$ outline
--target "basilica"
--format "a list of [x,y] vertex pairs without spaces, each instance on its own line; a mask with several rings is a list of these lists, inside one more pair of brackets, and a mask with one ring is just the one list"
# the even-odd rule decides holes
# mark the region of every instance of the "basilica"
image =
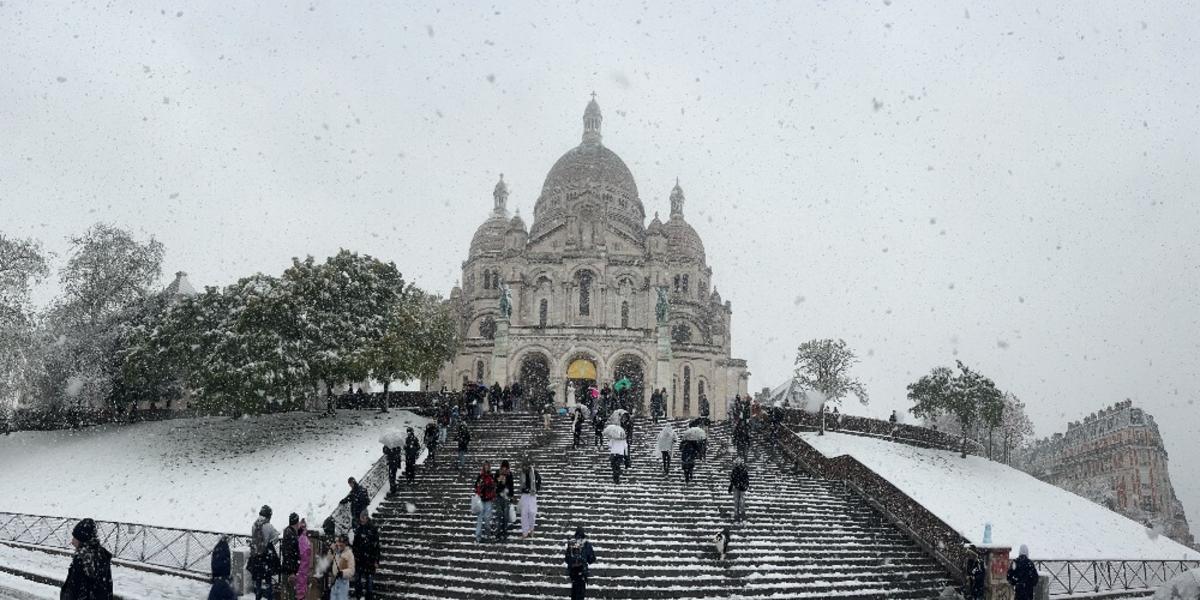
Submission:
[[509,385],[519,381],[529,397],[552,393],[559,404],[574,404],[592,383],[602,386],[627,378],[644,411],[654,389],[667,389],[666,409],[670,416],[697,416],[703,401],[714,418],[724,418],[729,397],[746,394],[748,374],[744,360],[731,357],[731,304],[718,294],[699,234],[685,219],[685,194],[678,181],[670,194],[668,219],[662,221],[656,213],[649,223],[633,175],[620,157],[602,142],[600,107],[593,97],[584,110],[582,142],[564,153],[550,169],[534,207],[532,225],[508,213],[508,189],[502,175],[494,188],[492,212],[475,232],[462,268],[461,285],[453,289],[449,301],[460,321],[461,346],[456,356],[441,369],[440,382],[453,388],[473,383]]

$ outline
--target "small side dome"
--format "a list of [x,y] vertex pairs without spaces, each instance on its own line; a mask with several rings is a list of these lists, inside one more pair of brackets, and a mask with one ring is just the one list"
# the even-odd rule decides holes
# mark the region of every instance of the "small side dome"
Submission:
[[722,299],[715,285],[710,296],[710,302],[713,304],[718,305],[722,304]]
[[647,228],[647,235],[653,235],[668,236],[664,225],[660,219],[657,211]]
[[524,233],[526,230],[526,225],[520,215],[518,211],[510,221],[509,224],[509,232],[518,231]]

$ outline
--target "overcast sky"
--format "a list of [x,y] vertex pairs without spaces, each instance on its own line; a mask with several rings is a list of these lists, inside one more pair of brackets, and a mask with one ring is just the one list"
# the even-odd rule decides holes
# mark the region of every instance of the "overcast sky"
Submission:
[[814,337],[843,337],[858,352],[872,404],[855,410],[881,416],[906,407],[905,385],[936,366],[962,359],[1026,401],[1040,435],[1127,397],[1157,416],[1171,456],[1175,484],[1200,534],[1200,485],[1190,464],[1200,456],[1200,202],[1200,12],[1189,2],[958,3],[882,2],[783,3],[753,11],[744,3],[549,4],[430,4],[409,9],[392,2],[141,2],[77,3],[3,0],[0,17],[0,232],[39,239],[62,256],[66,237],[102,219],[156,237],[167,245],[165,271],[186,270],[195,285],[222,285],[254,272],[280,273],[295,255],[327,256],[343,246],[395,261],[409,280],[444,294],[457,282],[470,237],[491,209],[491,190],[501,172],[527,222],[546,173],[559,155],[579,143],[582,110],[593,89],[604,112],[604,143],[626,160],[649,216],[668,213],[667,195],[678,176],[687,195],[686,216],[704,238],[715,285],[733,305],[734,354],[749,361],[752,389],[775,385],[789,376],[797,343]]

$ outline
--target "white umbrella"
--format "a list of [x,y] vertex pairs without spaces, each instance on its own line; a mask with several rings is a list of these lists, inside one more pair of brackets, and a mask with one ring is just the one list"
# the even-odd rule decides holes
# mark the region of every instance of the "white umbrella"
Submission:
[[406,434],[396,430],[391,430],[384,433],[379,440],[384,446],[391,448],[403,447],[406,439]]
[[614,424],[620,424],[622,415],[629,413],[624,409],[617,409],[609,416],[608,422]]
[[626,439],[626,433],[624,429],[618,425],[614,424],[610,424],[602,431],[605,437],[612,440],[622,440]]
[[707,434],[701,427],[690,427],[682,433],[681,438],[688,441],[702,441],[707,438]]

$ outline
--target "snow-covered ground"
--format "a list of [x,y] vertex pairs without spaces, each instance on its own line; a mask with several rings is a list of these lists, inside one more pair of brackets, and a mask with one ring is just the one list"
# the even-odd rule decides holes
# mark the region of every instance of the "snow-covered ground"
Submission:
[[[114,592],[126,598],[141,600],[194,600],[207,597],[211,585],[196,580],[169,575],[153,574],[113,564]],[[0,564],[11,566],[33,574],[65,581],[72,556],[48,553],[0,544]],[[59,599],[59,589],[7,574],[0,581],[0,599],[5,597],[4,587],[12,590],[6,594],[17,598]]]
[[348,490],[346,477],[360,477],[381,454],[380,436],[384,431],[412,426],[423,428],[427,420],[410,412],[341,411],[334,420],[311,413],[290,413],[235,419],[216,417],[181,419],[124,426],[103,426],[74,431],[22,432],[0,437],[0,478],[7,483],[0,497],[0,511],[99,519],[203,530],[247,534],[262,504],[273,506],[276,526],[282,528],[290,511],[308,517],[310,527],[317,528]]
[[1016,469],[978,456],[959,457],[959,453],[926,449],[848,434],[828,433],[823,436],[806,432],[799,435],[827,457],[851,455],[920,503],[972,542],[982,544],[985,524],[992,523],[992,544],[1011,545],[1015,549],[1024,543],[1029,546],[1032,559],[1197,559],[1200,553],[1149,530],[1140,524],[1081,497],[1041,481]]

